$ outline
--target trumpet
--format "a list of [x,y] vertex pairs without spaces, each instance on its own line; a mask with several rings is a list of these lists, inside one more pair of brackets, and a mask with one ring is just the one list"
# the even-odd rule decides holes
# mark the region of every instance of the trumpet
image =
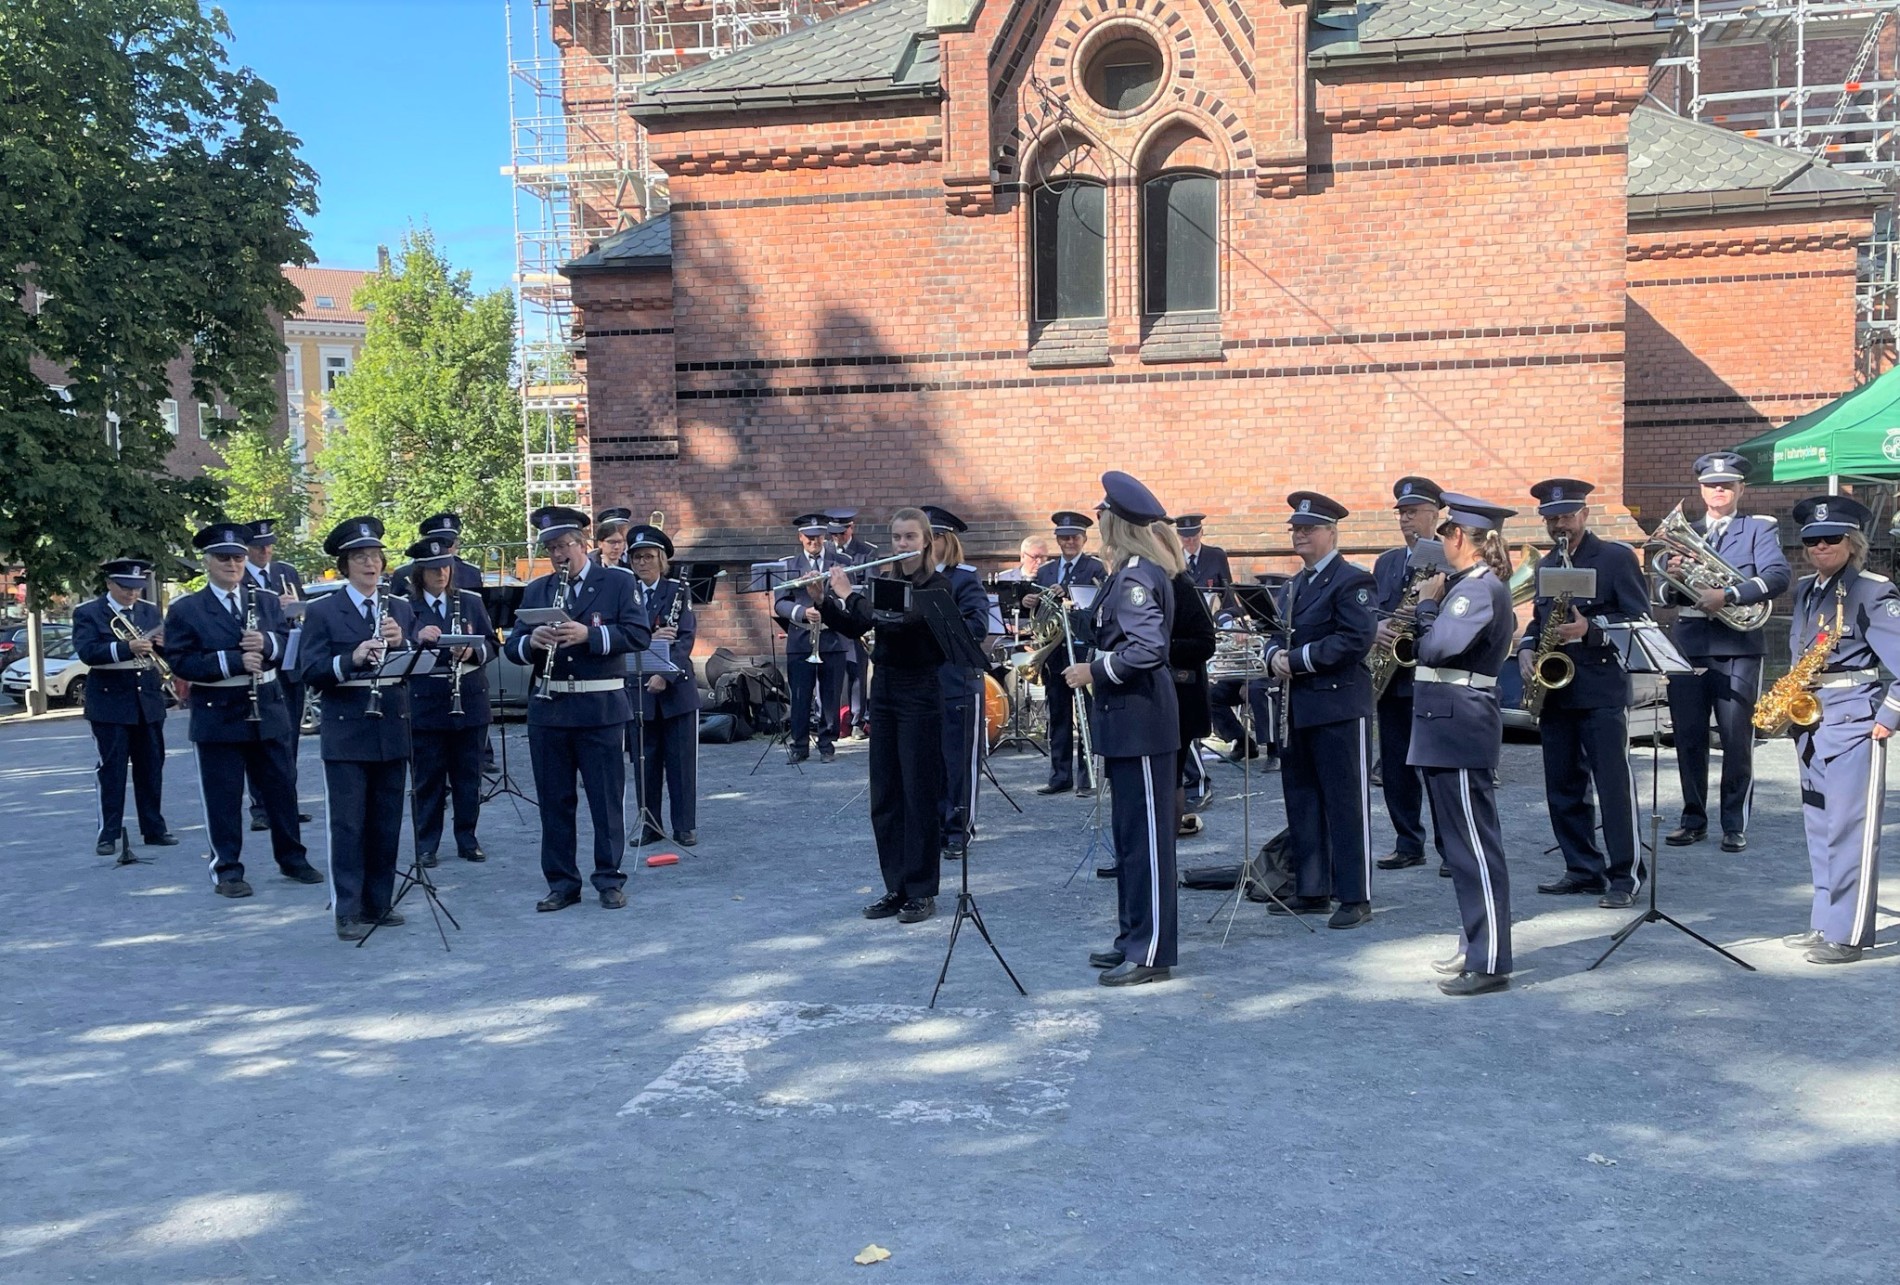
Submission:
[[[116,637],[128,643],[151,640],[150,636],[139,630],[127,617],[116,612],[111,612],[111,628]],[[168,664],[155,648],[149,656],[140,658],[140,668],[154,668],[162,682],[171,682],[173,674]]]

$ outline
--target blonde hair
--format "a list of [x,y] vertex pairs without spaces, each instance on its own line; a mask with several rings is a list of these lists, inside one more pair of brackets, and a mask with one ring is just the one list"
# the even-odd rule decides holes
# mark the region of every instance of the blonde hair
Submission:
[[947,531],[933,535],[933,547],[934,561],[940,564],[947,570],[964,562],[964,550],[959,536],[955,532]]
[[1163,556],[1155,559],[1158,564],[1164,566],[1171,576],[1182,574],[1186,569],[1186,555],[1178,530],[1173,523],[1164,519],[1151,524],[1148,529],[1153,533],[1161,545]]
[[1858,570],[1864,568],[1865,562],[1870,550],[1870,542],[1864,531],[1857,529],[1846,532],[1845,542],[1848,549],[1848,563]]
[[1099,527],[1108,569],[1111,573],[1119,570],[1133,557],[1145,558],[1165,568],[1170,565],[1170,556],[1162,540],[1150,526],[1130,522],[1105,509],[1101,515]]

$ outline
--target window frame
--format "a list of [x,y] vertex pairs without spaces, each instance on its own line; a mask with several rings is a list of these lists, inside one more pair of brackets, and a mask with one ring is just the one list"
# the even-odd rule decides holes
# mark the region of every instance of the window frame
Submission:
[[[1136,242],[1139,307],[1143,320],[1185,315],[1220,313],[1223,278],[1220,233],[1221,211],[1221,181],[1218,174],[1199,166],[1181,166],[1163,169],[1144,176],[1137,186],[1136,197],[1138,221]],[[1151,294],[1151,275],[1152,271],[1150,193],[1156,183],[1185,178],[1201,179],[1209,182],[1212,199],[1212,227],[1209,231],[1207,250],[1210,259],[1211,281],[1210,286],[1211,302],[1205,307],[1153,308]]]
[[[1066,174],[1036,183],[1029,192],[1030,320],[1037,325],[1096,322],[1106,323],[1110,302],[1108,251],[1109,185],[1102,179],[1086,174]],[[1058,296],[1044,314],[1043,251],[1044,217],[1041,211],[1043,196],[1054,189],[1092,188],[1097,194],[1102,224],[1097,242],[1096,289],[1099,299],[1098,311],[1086,313],[1062,313],[1061,307],[1062,280],[1059,243],[1051,249],[1054,259],[1050,292]]]

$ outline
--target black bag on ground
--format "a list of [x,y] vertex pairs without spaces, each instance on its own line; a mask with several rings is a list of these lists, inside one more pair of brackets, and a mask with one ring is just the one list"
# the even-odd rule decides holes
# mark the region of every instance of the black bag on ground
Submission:
[[751,728],[739,716],[723,711],[710,711],[701,714],[698,732],[699,741],[703,744],[728,744],[748,739],[752,734]]
[[[1296,879],[1292,864],[1287,830],[1283,828],[1260,847],[1260,867],[1267,887],[1283,900],[1293,895]],[[1231,891],[1239,879],[1240,865],[1183,868],[1179,882],[1182,887],[1197,890]],[[1250,900],[1262,902],[1269,899],[1257,885],[1250,885],[1247,894]]]
[[[789,703],[789,687],[783,674],[769,657],[739,657],[723,646],[706,659],[704,667],[710,695],[707,712],[731,715],[736,731],[743,726],[743,732],[732,739],[743,739],[754,733],[774,734],[782,728]],[[709,739],[702,733],[702,741]]]

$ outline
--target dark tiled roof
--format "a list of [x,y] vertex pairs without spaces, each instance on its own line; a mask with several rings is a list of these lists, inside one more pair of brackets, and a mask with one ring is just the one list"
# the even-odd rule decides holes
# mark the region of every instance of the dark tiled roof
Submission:
[[1805,155],[1713,125],[1689,120],[1656,108],[1639,107],[1630,121],[1629,190],[1632,217],[1641,218],[1731,209],[1881,203],[1886,197],[1880,184],[1838,170]]
[[672,247],[671,213],[666,213],[628,228],[604,240],[592,250],[564,266],[562,272],[570,275],[576,271],[670,267]]
[[1316,10],[1309,57],[1314,63],[1374,59],[1387,60],[1411,54],[1441,56],[1446,53],[1504,53],[1504,47],[1521,47],[1523,34],[1568,28],[1573,40],[1602,39],[1620,27],[1619,35],[1665,42],[1653,11],[1608,0],[1361,0],[1357,3],[1322,3]]
[[648,117],[674,112],[764,106],[796,102],[858,101],[875,98],[930,97],[940,93],[936,35],[927,30],[927,0],[878,0],[815,25],[644,85],[632,110],[635,116]]

